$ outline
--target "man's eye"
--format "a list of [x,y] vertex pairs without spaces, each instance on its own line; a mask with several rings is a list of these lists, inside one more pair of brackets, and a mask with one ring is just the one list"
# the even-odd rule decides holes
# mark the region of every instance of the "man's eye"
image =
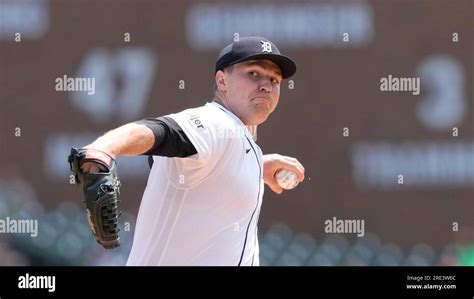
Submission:
[[280,83],[279,82],[278,80],[273,78],[272,81],[272,83],[276,85]]
[[250,76],[254,77],[258,77],[258,73],[254,71],[250,71],[252,72],[249,72]]

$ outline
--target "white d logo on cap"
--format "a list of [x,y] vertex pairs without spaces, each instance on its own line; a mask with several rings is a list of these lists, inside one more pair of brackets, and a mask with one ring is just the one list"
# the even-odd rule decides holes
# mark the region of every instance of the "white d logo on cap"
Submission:
[[262,46],[261,44],[262,48],[262,52],[272,53],[272,50],[270,42],[262,41],[261,40]]

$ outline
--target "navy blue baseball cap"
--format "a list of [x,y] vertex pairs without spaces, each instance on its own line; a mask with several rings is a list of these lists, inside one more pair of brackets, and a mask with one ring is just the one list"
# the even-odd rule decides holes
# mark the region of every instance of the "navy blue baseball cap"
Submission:
[[288,57],[281,54],[279,50],[274,43],[264,37],[254,36],[248,37],[240,37],[238,41],[235,41],[222,49],[218,57],[215,68],[215,72],[222,70],[229,66],[245,61],[252,60],[266,59],[272,61],[279,66],[284,79],[292,76],[296,71],[296,65],[294,61]]

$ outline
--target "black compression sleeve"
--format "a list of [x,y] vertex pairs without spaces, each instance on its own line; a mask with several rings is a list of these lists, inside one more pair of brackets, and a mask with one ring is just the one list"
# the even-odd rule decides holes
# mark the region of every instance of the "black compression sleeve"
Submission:
[[163,117],[153,118],[148,118],[137,121],[135,123],[144,125],[151,129],[155,136],[155,141],[152,148],[141,155],[153,155],[171,157],[187,157],[196,154],[197,152],[195,148],[182,129],[172,118],[164,116]]

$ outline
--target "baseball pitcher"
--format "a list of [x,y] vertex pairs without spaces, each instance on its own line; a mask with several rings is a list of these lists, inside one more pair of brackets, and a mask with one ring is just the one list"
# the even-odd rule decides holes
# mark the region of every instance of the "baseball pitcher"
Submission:
[[[291,59],[281,54],[276,45],[264,37],[242,37],[224,48],[218,57],[215,67],[215,98],[203,106],[155,118],[148,118],[127,124],[106,133],[91,144],[79,149],[72,148],[69,162],[77,183],[82,187],[87,214],[93,235],[104,248],[113,248],[119,246],[118,219],[118,199],[120,183],[115,160],[117,156],[129,156],[144,155],[149,156],[151,169],[138,214],[133,245],[126,265],[214,265],[259,266],[259,246],[257,236],[257,227],[264,190],[264,182],[276,193],[292,187],[304,180],[304,168],[297,159],[276,154],[264,155],[256,142],[256,128],[265,121],[278,105],[282,80],[291,77],[296,71],[296,65]],[[279,184],[276,174],[282,170],[292,174],[295,182],[289,187]]]

